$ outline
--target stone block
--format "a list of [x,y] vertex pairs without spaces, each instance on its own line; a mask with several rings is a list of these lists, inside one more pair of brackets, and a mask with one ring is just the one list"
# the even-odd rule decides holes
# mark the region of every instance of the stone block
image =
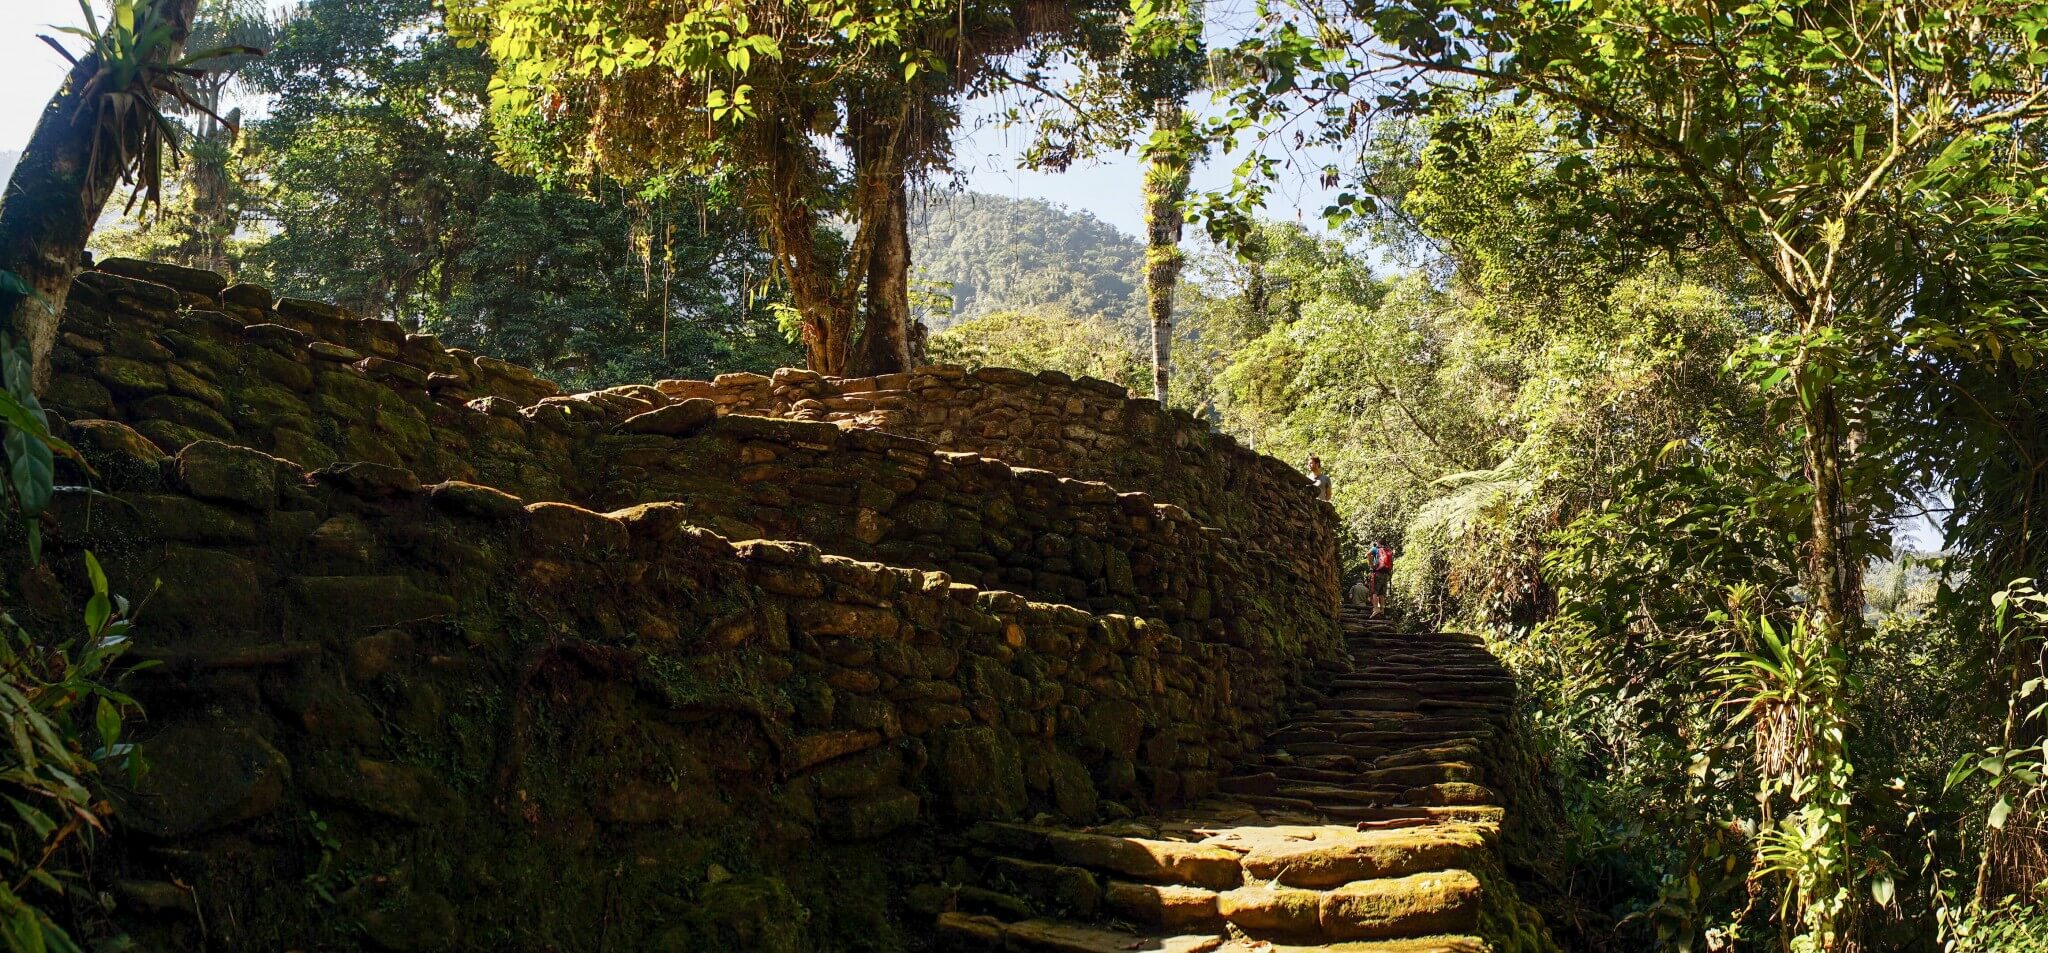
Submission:
[[203,499],[230,501],[253,509],[266,510],[273,508],[277,501],[277,481],[280,460],[257,450],[210,441],[200,441],[186,446],[177,454],[176,469],[179,480],[192,494]]
[[914,792],[898,787],[891,787],[853,799],[836,803],[827,808],[823,830],[825,836],[838,841],[872,840],[894,833],[915,823],[922,813],[922,801]]
[[455,611],[456,601],[450,596],[421,589],[406,577],[391,575],[363,575],[359,576],[302,576],[291,580],[290,590],[301,612],[297,617],[303,627],[360,631],[448,616]]
[[156,839],[175,839],[259,818],[281,807],[292,775],[288,761],[245,719],[224,717],[181,720],[141,742],[140,751],[151,767],[138,786],[117,796],[124,826]]
[[932,752],[930,784],[947,813],[958,819],[1006,818],[1018,815],[1029,805],[1021,758],[1013,739],[992,727],[976,725],[953,726],[933,732],[929,741]]
[[717,403],[705,398],[691,398],[630,417],[620,424],[618,429],[623,433],[661,435],[675,437],[688,437],[700,432],[717,418]]

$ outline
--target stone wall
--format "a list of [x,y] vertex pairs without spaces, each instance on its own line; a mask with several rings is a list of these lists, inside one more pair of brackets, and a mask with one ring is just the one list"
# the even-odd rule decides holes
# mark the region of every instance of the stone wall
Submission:
[[[48,395],[62,432],[89,456],[98,493],[60,493],[43,567],[11,561],[5,603],[31,624],[60,632],[82,604],[83,552],[96,552],[120,591],[147,601],[136,654],[162,663],[133,677],[151,716],[139,739],[155,769],[124,799],[123,832],[99,863],[115,905],[108,923],[154,949],[906,949],[923,941],[894,927],[895,883],[933,878],[931,837],[967,820],[1051,815],[1086,821],[1200,794],[1286,712],[1287,698],[1335,653],[1333,552],[1256,546],[1165,496],[1200,482],[1215,514],[1230,485],[1175,477],[1132,490],[946,449],[863,420],[808,421],[812,407],[737,415],[672,383],[567,396],[525,372],[395,328],[180,269],[115,262],[78,280]],[[1004,386],[938,369],[922,374],[990,402]],[[1299,506],[1278,482],[1255,491],[1259,506]],[[1327,514],[1312,502],[1295,519],[1330,540]]]
[[1148,493],[1184,508],[1200,522],[1221,528],[1240,539],[1270,541],[1276,548],[1304,553],[1303,577],[1336,579],[1333,511],[1317,502],[1305,476],[1286,463],[1252,451],[1180,409],[1163,409],[1153,399],[1130,396],[1121,385],[1049,371],[1035,374],[1004,368],[965,369],[936,365],[908,373],[856,379],[827,378],[806,370],[784,369],[772,377],[735,373],[710,381],[662,381],[657,386],[670,396],[711,398],[728,411],[847,423],[925,440],[952,450],[980,453],[1017,464]]

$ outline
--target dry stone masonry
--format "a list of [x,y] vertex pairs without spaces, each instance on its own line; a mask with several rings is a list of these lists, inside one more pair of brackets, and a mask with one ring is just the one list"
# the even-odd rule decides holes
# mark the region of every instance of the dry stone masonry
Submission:
[[6,608],[45,631],[61,631],[83,603],[83,553],[92,551],[143,610],[132,686],[150,714],[138,737],[152,770],[121,798],[121,831],[95,863],[109,882],[99,928],[151,950],[923,950],[996,931],[960,905],[962,864],[992,856],[989,832],[1075,829],[1196,803],[1256,775],[1266,740],[1352,664],[1339,626],[1334,518],[1294,470],[1100,381],[939,367],[879,379],[835,380],[793,370],[566,394],[528,371],[324,306],[176,267],[115,260],[75,282],[45,402],[89,462],[46,522],[47,560],[29,567],[11,544]]
[[1354,669],[1329,681],[1312,706],[1271,736],[1262,754],[1219,783],[1219,792],[1160,814],[1087,826],[980,822],[945,883],[921,886],[911,896],[962,949],[1107,953],[1143,949],[1176,953],[1280,953],[1310,950],[1351,953],[1557,953],[1540,915],[1518,897],[1507,868],[1538,860],[1544,837],[1526,812],[1508,813],[1504,791],[1537,802],[1536,775],[1514,741],[1511,679],[1473,638],[1451,634],[1404,634],[1347,606],[1345,623]]

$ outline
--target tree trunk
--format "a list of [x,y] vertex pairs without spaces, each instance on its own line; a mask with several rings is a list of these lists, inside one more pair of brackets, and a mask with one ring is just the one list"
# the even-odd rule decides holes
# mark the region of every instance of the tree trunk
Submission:
[[1809,480],[1814,493],[1811,506],[1812,540],[1808,570],[1812,600],[1829,630],[1829,638],[1839,641],[1853,639],[1861,621],[1861,568],[1848,544],[1855,521],[1850,512],[1843,476],[1845,465],[1845,435],[1836,392],[1830,384],[1817,387],[1810,403],[1803,405],[1802,416],[1806,432],[1803,446]]
[[910,98],[885,93],[873,99],[862,98],[851,104],[845,141],[853,160],[857,185],[854,211],[856,234],[847,257],[842,293],[847,313],[860,311],[864,320],[850,360],[855,373],[866,375],[898,372],[909,368],[910,321],[906,135],[912,119]]
[[862,225],[874,230],[865,290],[866,300],[863,329],[856,349],[859,375],[875,375],[902,372],[912,367],[910,324],[909,275],[911,254],[907,230],[908,213],[907,184],[899,168],[883,185],[888,195],[878,202],[873,220]]
[[[0,268],[18,275],[33,292],[29,298],[0,294],[7,325],[29,342],[36,390],[48,382],[48,360],[72,280],[80,268],[86,245],[123,172],[113,158],[123,153],[119,143],[101,135],[101,114],[107,105],[104,96],[86,97],[82,91],[102,67],[98,55],[87,55],[74,66],[46,108],[0,200]],[[154,0],[153,10],[175,26],[173,36],[162,54],[168,61],[180,57],[198,0]],[[93,167],[94,148],[99,148],[102,162]]]
[[800,321],[808,368],[821,374],[841,377],[845,371],[850,315],[844,314],[828,264],[818,247],[818,217],[811,204],[802,143],[789,141],[779,129],[763,129],[764,142],[758,146],[769,158],[770,172],[755,179],[751,205],[781,276],[788,284],[791,302]]
[[1144,176],[1145,219],[1147,232],[1145,279],[1153,361],[1153,398],[1163,405],[1167,401],[1170,376],[1175,288],[1184,260],[1179,246],[1184,222],[1182,207],[1189,185],[1190,159],[1179,135],[1188,118],[1178,102],[1164,101],[1155,104],[1155,130]]

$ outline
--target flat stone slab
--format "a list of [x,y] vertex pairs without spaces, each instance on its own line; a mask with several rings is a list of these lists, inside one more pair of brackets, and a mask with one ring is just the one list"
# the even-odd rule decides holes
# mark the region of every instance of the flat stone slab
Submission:
[[1256,879],[1276,881],[1287,886],[1317,888],[1336,887],[1354,881],[1472,866],[1488,851],[1495,828],[1471,823],[1364,831],[1340,825],[1247,827],[1218,832],[1202,843],[1244,852],[1239,865]]
[[1212,889],[1228,889],[1243,883],[1236,853],[1216,847],[1187,842],[1094,834],[1016,824],[985,822],[975,826],[969,836],[977,842],[1000,849],[1023,850],[1049,857],[1061,863],[1111,872],[1142,881],[1184,884]]
[[1437,936],[1408,939],[1373,941],[1351,941],[1305,946],[1257,941],[1234,940],[1218,948],[1216,953],[1494,953],[1480,938],[1465,936]]
[[1414,874],[1398,878],[1357,881],[1322,893],[1320,925],[1324,936],[1333,939],[1376,939],[1444,933],[1468,933],[1478,929],[1481,911],[1481,885],[1476,876],[1467,871],[1457,870]]
[[947,913],[939,915],[938,926],[941,932],[960,938],[978,940],[998,949],[1038,953],[1211,953],[1223,945],[1224,937],[1212,935],[1144,936],[1120,931],[1040,919],[1004,923],[993,918]]

